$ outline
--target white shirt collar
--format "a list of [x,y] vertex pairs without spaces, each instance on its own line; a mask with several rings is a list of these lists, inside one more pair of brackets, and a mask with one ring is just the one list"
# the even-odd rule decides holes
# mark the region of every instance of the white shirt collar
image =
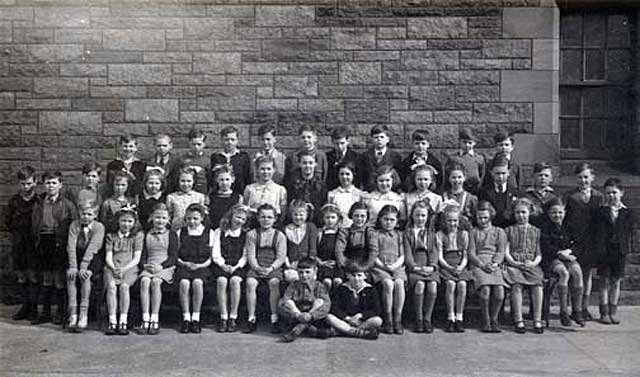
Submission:
[[160,199],[162,195],[162,192],[159,192],[155,194],[149,194],[145,191],[143,191],[144,196],[145,200],[149,200],[149,199],[153,198],[157,200],[161,200]]
[[230,236],[235,238],[239,237],[243,229],[239,228],[235,230],[233,230],[229,229],[224,232],[224,236],[226,237]]

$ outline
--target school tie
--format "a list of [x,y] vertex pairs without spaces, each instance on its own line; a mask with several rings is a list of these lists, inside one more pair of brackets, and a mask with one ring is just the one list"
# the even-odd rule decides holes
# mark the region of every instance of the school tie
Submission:
[[87,225],[83,225],[81,229],[81,232],[79,232],[78,239],[78,247],[82,249],[84,249],[85,248],[89,237],[88,238],[89,232],[89,228]]
[[383,157],[383,155],[382,151],[376,151],[375,154],[376,162],[380,163]]

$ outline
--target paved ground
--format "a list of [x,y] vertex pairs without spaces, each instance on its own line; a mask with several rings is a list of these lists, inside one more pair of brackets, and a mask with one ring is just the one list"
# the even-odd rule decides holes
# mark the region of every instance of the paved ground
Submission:
[[555,320],[544,335],[527,334],[521,335],[506,330],[501,334],[483,334],[472,328],[463,334],[448,334],[439,329],[432,335],[407,333],[403,336],[382,336],[377,342],[340,338],[334,338],[324,341],[302,338],[291,344],[279,344],[277,338],[265,333],[251,334],[219,334],[208,328],[200,335],[182,335],[171,329],[165,329],[156,337],[133,335],[126,337],[107,337],[94,330],[80,335],[63,333],[52,325],[34,327],[8,320],[13,307],[0,306],[0,376],[60,375],[133,376],[153,375],[162,376],[392,376],[595,376],[638,376],[640,369],[640,306],[620,308],[621,326],[606,326],[591,322],[584,328],[559,328]]

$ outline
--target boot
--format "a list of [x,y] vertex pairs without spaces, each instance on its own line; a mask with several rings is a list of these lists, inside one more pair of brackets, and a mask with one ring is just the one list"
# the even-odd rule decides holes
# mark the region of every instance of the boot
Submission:
[[38,296],[39,286],[35,284],[32,284],[29,289],[30,311],[28,317],[29,322],[34,325],[37,321],[38,315]]
[[560,319],[562,326],[571,326],[571,321],[568,312],[568,286],[558,286],[558,290],[560,305]]
[[53,291],[53,287],[41,287],[39,295],[39,300],[43,306],[42,312],[38,317],[34,324],[42,324],[46,323],[51,322],[52,318],[51,311],[51,306]]
[[571,300],[572,298],[572,310],[571,319],[579,325],[579,326],[584,327],[586,323],[585,322],[582,316],[582,305],[583,287],[574,287],[572,291]]
[[606,304],[601,304],[599,305],[600,317],[600,323],[607,325],[608,325],[612,324],[611,319],[609,313],[609,306]]
[[53,324],[58,325],[62,325],[66,316],[65,303],[65,293],[64,289],[55,289],[56,300],[56,304],[57,308],[55,315],[53,317]]
[[491,323],[489,308],[489,299],[482,299],[481,297],[480,302],[481,308],[482,326],[481,331],[484,332],[491,332]]
[[612,325],[617,325],[621,323],[617,317],[617,305],[611,304],[610,303],[608,307],[609,309],[609,317]]
[[414,295],[415,313],[415,325],[414,332],[419,333],[424,332],[424,328],[423,305],[423,295]]
[[27,283],[23,283],[21,287],[22,304],[18,312],[13,315],[12,319],[16,321],[23,320],[27,319],[31,310],[30,306],[29,293],[29,287]]

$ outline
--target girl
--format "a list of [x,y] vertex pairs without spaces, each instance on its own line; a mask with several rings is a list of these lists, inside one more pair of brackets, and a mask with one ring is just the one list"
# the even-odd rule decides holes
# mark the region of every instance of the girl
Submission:
[[143,184],[144,188],[142,193],[138,195],[137,199],[139,219],[142,228],[146,231],[150,230],[153,226],[150,219],[152,213],[157,204],[162,203],[166,203],[166,193],[164,192],[165,184],[165,180],[164,175],[161,170],[154,168],[145,173],[143,180]]
[[297,262],[301,259],[307,257],[315,259],[317,255],[317,247],[318,231],[316,227],[312,222],[308,222],[313,211],[313,206],[303,200],[295,199],[289,204],[289,212],[292,222],[285,227],[284,232],[287,239],[287,257],[285,261],[285,268],[284,275],[285,281],[290,282],[298,280],[297,267]]
[[394,333],[400,335],[404,332],[401,321],[401,317],[405,299],[405,286],[406,276],[404,268],[404,247],[402,233],[395,229],[398,223],[399,211],[394,205],[386,205],[379,211],[377,222],[377,229],[368,240],[371,253],[376,256],[375,263],[372,272],[373,282],[382,284],[382,302],[386,317],[382,330],[386,334]]
[[[211,274],[211,263],[213,232],[208,226],[202,225],[206,217],[206,208],[198,203],[192,203],[186,209],[185,221],[186,225],[178,231],[178,237],[180,242],[175,279],[180,282],[180,298],[183,315],[183,322],[179,332],[184,333],[192,332],[197,334],[201,332],[200,312],[204,294],[203,289],[204,283]],[[192,298],[192,306],[190,312],[190,298]]]
[[404,199],[402,195],[392,191],[395,182],[399,182],[399,176],[395,169],[389,165],[383,165],[376,170],[376,190],[367,196],[366,202],[369,210],[369,226],[375,226],[379,211],[386,205],[392,205],[398,209],[398,221],[401,221],[405,219],[405,206]]
[[[369,209],[363,201],[353,204],[349,211],[349,218],[353,221],[350,227],[340,229],[337,236],[335,248],[336,261],[340,269],[343,270],[349,260],[361,266],[364,272],[368,272],[373,266],[377,256],[370,252],[368,241],[371,237],[372,230],[367,226]],[[340,276],[344,276],[343,272]]]
[[274,169],[274,161],[269,155],[261,155],[256,159],[255,164],[257,172],[257,182],[249,185],[245,189],[243,197],[249,207],[255,210],[263,204],[269,204],[275,208],[277,217],[286,211],[287,193],[285,187],[278,184],[273,181]]
[[444,331],[451,332],[464,332],[463,321],[463,315],[466,298],[467,288],[467,282],[470,278],[469,272],[466,268],[468,260],[469,235],[467,231],[460,228],[460,218],[461,208],[455,204],[445,206],[444,213],[443,230],[436,233],[435,238],[435,248],[441,268],[440,273],[442,279],[446,284],[446,290],[445,295],[448,314],[447,317],[447,325]]
[[106,232],[110,233],[114,233],[118,231],[119,227],[118,221],[116,217],[116,213],[125,206],[129,206],[134,205],[135,199],[127,195],[130,180],[128,175],[118,171],[114,173],[113,180],[113,194],[102,203],[99,216],[99,220],[105,227]]
[[409,282],[413,289],[416,320],[415,333],[433,333],[431,318],[437,294],[437,284],[439,280],[439,274],[437,270],[437,254],[431,246],[430,237],[427,226],[430,212],[429,204],[423,200],[414,203],[410,213],[409,220],[404,236],[405,261],[409,274]]
[[[91,278],[98,269],[99,261],[97,255],[102,245],[104,238],[104,226],[96,220],[98,209],[94,201],[89,201],[78,204],[80,219],[73,221],[69,229],[67,247],[68,257],[67,284],[69,318],[68,329],[72,331],[82,331],[88,326],[88,309],[92,285]],[[78,316],[77,306],[78,284],[80,288],[80,311]]]
[[198,204],[201,206],[205,206],[205,195],[194,190],[196,171],[190,168],[183,168],[179,174],[179,179],[178,183],[180,191],[167,195],[167,206],[169,210],[169,214],[171,219],[171,227],[173,231],[177,231],[183,228],[185,224],[185,219],[186,209],[192,204]]
[[[142,272],[140,274],[140,298],[142,313],[142,319],[141,334],[157,335],[159,331],[159,314],[162,298],[162,283],[172,284],[179,245],[177,235],[168,229],[169,219],[168,209],[164,203],[157,203],[153,209],[150,220],[152,227],[145,235],[143,253],[141,259]],[[149,309],[151,305],[151,315]]]
[[506,236],[503,229],[493,226],[491,222],[496,213],[492,204],[483,200],[478,206],[476,217],[477,227],[471,230],[469,244],[469,259],[474,267],[472,271],[475,285],[479,290],[483,324],[481,332],[497,333],[501,332],[498,321],[498,317],[504,297],[504,281],[501,267],[504,259],[505,251],[507,245]]
[[280,294],[279,288],[280,282],[283,278],[282,266],[286,259],[286,252],[287,240],[284,234],[273,227],[276,219],[276,209],[269,204],[264,204],[258,207],[257,219],[259,227],[248,232],[244,249],[250,269],[247,273],[246,294],[248,317],[248,324],[245,333],[253,333],[257,327],[255,314],[257,301],[256,291],[259,281],[268,282],[269,290],[269,301],[271,313],[271,333],[280,333],[278,322],[277,307]]
[[342,227],[350,227],[352,222],[347,216],[352,205],[357,202],[361,201],[365,195],[363,191],[355,187],[353,183],[355,175],[356,168],[353,162],[346,161],[338,164],[337,166],[339,186],[328,193],[327,203],[336,205],[340,211],[342,219],[340,225]]
[[337,270],[335,250],[339,227],[342,220],[342,214],[338,206],[331,204],[326,204],[321,209],[324,227],[318,233],[317,251],[318,273],[318,279],[322,281],[327,288],[327,292],[331,292],[331,287],[337,287],[343,282]]
[[505,255],[506,267],[505,279],[511,286],[511,309],[514,319],[516,333],[526,333],[522,315],[522,294],[523,286],[528,287],[532,292],[533,308],[534,331],[539,334],[543,333],[541,317],[543,294],[543,272],[539,265],[542,259],[540,251],[540,230],[528,223],[532,207],[532,202],[524,197],[516,201],[514,205],[514,216],[517,223],[505,229],[508,243]]
[[435,168],[430,165],[420,165],[412,172],[416,189],[411,192],[406,194],[404,204],[406,208],[412,208],[414,203],[420,200],[425,200],[430,206],[431,213],[438,214],[442,211],[442,203],[443,201],[441,196],[431,191],[436,175],[438,174]]
[[242,195],[235,191],[233,191],[233,185],[235,181],[235,177],[231,165],[221,165],[213,169],[213,174],[216,185],[217,191],[211,193],[209,200],[209,218],[211,227],[215,229],[220,226],[220,221],[230,208],[236,204],[242,204]]
[[603,193],[591,187],[595,178],[595,173],[592,167],[587,163],[581,163],[576,166],[574,172],[577,177],[577,188],[572,190],[565,196],[566,210],[566,216],[565,221],[569,233],[575,235],[577,242],[574,248],[583,272],[583,284],[584,288],[582,306],[582,315],[584,320],[588,321],[592,320],[592,316],[588,310],[589,303],[592,286],[592,280],[593,270],[596,265],[595,254],[590,243],[590,239],[591,231],[590,227],[596,218],[598,210],[604,201]]
[[[544,271],[558,276],[557,284],[560,304],[560,318],[562,326],[571,326],[571,318],[582,327],[586,324],[581,316],[583,285],[582,271],[573,250],[576,243],[574,237],[569,231],[565,221],[565,205],[559,198],[554,198],[546,203],[545,208],[546,217],[541,227],[541,238],[542,262]],[[571,297],[573,314],[569,317],[568,310],[569,282],[572,287]]]
[[460,225],[462,229],[471,230],[472,222],[475,218],[475,214],[478,202],[478,197],[463,189],[466,181],[464,166],[455,162],[448,167],[449,190],[445,191],[443,194],[444,204],[456,202],[460,208]]
[[[220,312],[219,332],[233,332],[237,331],[238,310],[241,296],[241,286],[246,274],[246,257],[243,252],[246,236],[245,227],[249,213],[249,208],[240,204],[234,204],[225,214],[220,223],[220,227],[213,232],[212,260],[215,265],[214,272],[217,277],[216,284],[217,300]],[[226,292],[229,287],[229,293]]]
[[[110,233],[106,236],[105,247],[106,252],[104,274],[104,282],[107,289],[107,306],[109,318],[109,324],[105,335],[128,335],[127,319],[130,301],[129,287],[134,284],[138,277],[138,265],[140,261],[143,246],[144,234],[137,229],[137,216],[132,206],[124,206],[117,212],[116,217],[118,228],[117,232]],[[116,311],[119,306],[120,312],[119,322],[116,317]]]

